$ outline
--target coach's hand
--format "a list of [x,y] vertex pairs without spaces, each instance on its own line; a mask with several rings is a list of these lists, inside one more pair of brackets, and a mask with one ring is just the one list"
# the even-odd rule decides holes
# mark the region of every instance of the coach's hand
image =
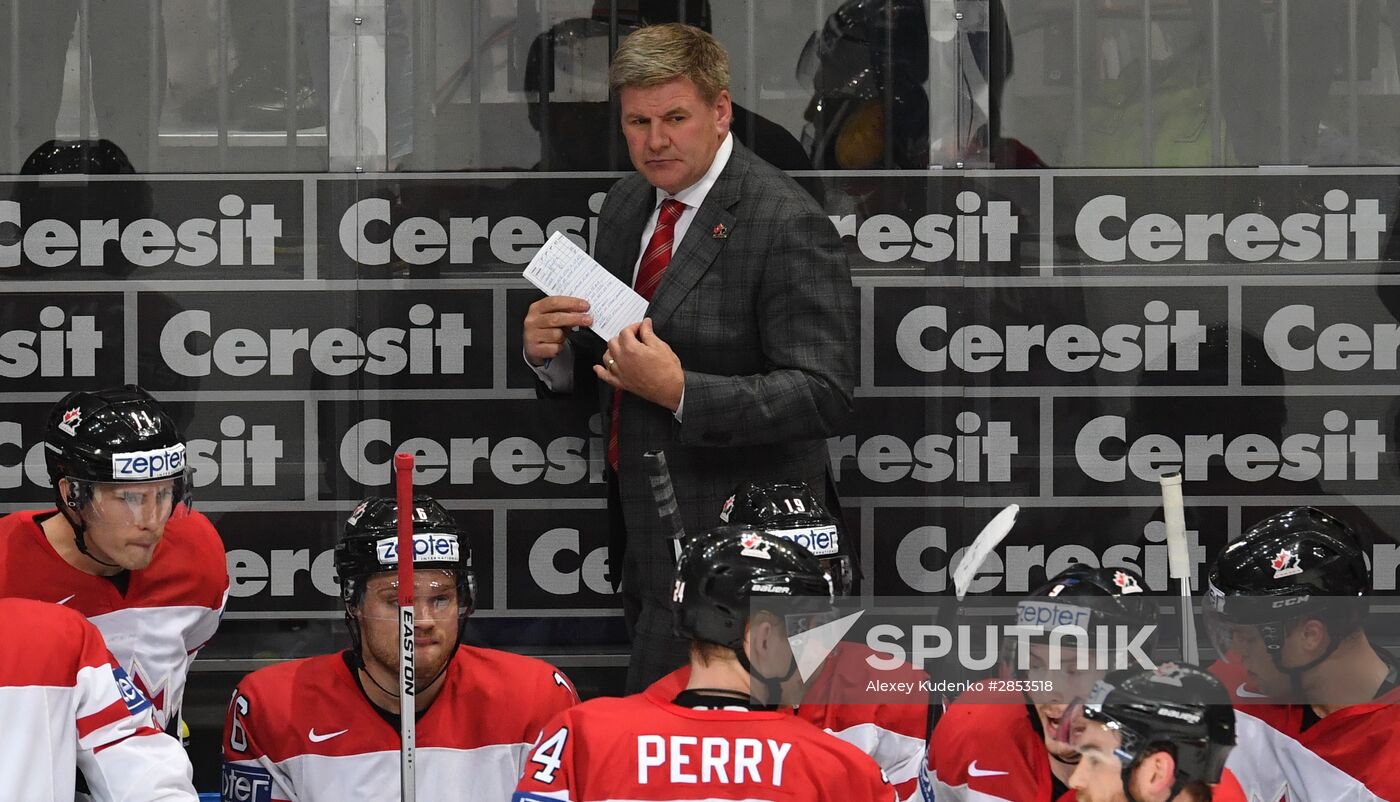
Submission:
[[651,319],[647,318],[641,323],[626,327],[618,336],[609,342],[601,365],[594,365],[595,375],[615,388],[628,391],[675,412],[680,404],[684,388],[684,373],[679,359],[664,340],[654,333]]
[[560,353],[571,329],[592,325],[592,317],[588,314],[589,304],[585,299],[566,296],[550,296],[535,302],[528,308],[523,327],[523,337],[526,359],[532,365],[539,367],[547,360],[556,358]]

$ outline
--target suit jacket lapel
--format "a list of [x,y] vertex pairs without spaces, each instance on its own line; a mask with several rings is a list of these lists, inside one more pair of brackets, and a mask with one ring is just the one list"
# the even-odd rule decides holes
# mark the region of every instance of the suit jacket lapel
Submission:
[[732,210],[741,197],[743,181],[749,166],[750,153],[735,140],[729,160],[692,220],[679,246],[675,251],[648,309],[654,327],[661,329],[689,292],[717,259],[727,242],[727,238],[716,238],[713,233],[721,223],[729,231],[733,231],[736,221]]
[[613,191],[623,193],[618,199],[617,223],[604,228],[599,235],[596,257],[600,263],[627,286],[631,286],[633,277],[632,273],[640,253],[640,239],[649,216],[655,205],[655,189],[637,175],[636,180],[619,182]]

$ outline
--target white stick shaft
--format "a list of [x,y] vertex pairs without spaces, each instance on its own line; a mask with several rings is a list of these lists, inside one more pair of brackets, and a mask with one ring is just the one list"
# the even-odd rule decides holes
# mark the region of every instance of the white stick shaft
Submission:
[[402,606],[400,610],[400,659],[399,674],[401,755],[401,802],[415,802],[416,797],[415,782],[416,701],[414,671],[415,646],[414,641],[414,606]]
[[1184,662],[1196,666],[1200,666],[1197,634],[1195,626],[1194,611],[1190,591],[1189,578],[1180,580],[1181,597],[1182,649]]
[[1160,479],[1164,520],[1169,563],[1169,574],[1171,578],[1178,580],[1180,596],[1181,636],[1182,657],[1185,662],[1194,665],[1199,665],[1199,654],[1191,592],[1191,561],[1185,532],[1184,505],[1181,474],[1166,475]]
[[1180,474],[1174,474],[1160,478],[1166,538],[1168,548],[1169,576],[1174,579],[1190,578],[1191,572],[1190,556],[1186,541],[1182,481]]

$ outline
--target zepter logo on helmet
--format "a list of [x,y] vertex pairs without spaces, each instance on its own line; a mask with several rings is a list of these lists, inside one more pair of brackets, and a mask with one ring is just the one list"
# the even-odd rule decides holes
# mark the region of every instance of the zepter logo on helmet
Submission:
[[[1156,639],[1156,604],[1143,592],[1141,578],[1128,569],[1104,569],[1076,563],[1017,604],[1015,620],[1002,645],[1003,670],[1023,684],[1048,739],[1053,739],[1069,700],[1086,697],[1108,670],[1152,665],[1150,654]],[[1068,743],[1047,741],[1047,747],[1064,759],[1074,754]]]
[[[1372,577],[1365,558],[1370,546],[1349,525],[1329,513],[1312,507],[1299,507],[1265,518],[1228,545],[1210,567],[1204,613],[1206,629],[1217,651],[1231,659],[1249,659],[1258,646],[1280,672],[1301,674],[1330,656],[1342,639],[1363,627]],[[1327,628],[1329,645],[1321,656],[1302,665],[1284,665],[1284,644],[1293,625],[1307,619],[1321,620]],[[1278,694],[1288,689],[1274,688]]]
[[776,482],[760,483],[746,482],[738,487],[723,505],[720,516],[722,522],[734,525],[748,525],[798,544],[820,559],[824,568],[830,573],[837,597],[845,597],[853,592],[856,574],[852,545],[844,536],[839,521],[825,510],[806,484],[798,483]]
[[89,525],[99,522],[122,527],[131,526],[159,529],[179,505],[190,504],[191,472],[186,460],[186,448],[176,424],[150,395],[134,384],[92,392],[81,391],[68,394],[50,409],[45,432],[45,454],[48,473],[60,509],[74,529],[79,550],[89,554],[86,536]]
[[[394,498],[378,497],[362,501],[347,519],[343,534],[334,551],[336,572],[341,584],[342,601],[354,604],[363,590],[364,580],[373,575],[396,570],[399,560],[397,533],[398,505]],[[454,572],[457,583],[463,592],[459,598],[464,609],[469,609],[474,600],[475,580],[471,567],[472,555],[467,536],[450,513],[431,497],[415,495],[413,513],[414,568],[436,568]]]

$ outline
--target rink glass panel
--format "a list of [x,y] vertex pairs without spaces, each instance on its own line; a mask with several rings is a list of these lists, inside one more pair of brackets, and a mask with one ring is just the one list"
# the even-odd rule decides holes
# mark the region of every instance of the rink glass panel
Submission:
[[[227,692],[248,669],[339,648],[347,642],[330,553],[344,518],[362,496],[391,493],[387,463],[400,446],[418,455],[419,489],[440,499],[470,532],[479,593],[468,639],[545,656],[569,672],[587,696],[619,689],[627,644],[607,562],[599,414],[589,405],[540,401],[521,357],[520,320],[536,294],[518,273],[553,229],[591,245],[603,193],[630,166],[602,71],[617,40],[642,19],[707,23],[731,52],[737,134],[814,193],[843,237],[861,307],[861,371],[850,429],[829,442],[849,532],[861,556],[863,597],[946,594],[959,552],[1005,503],[1021,504],[1021,521],[974,586],[976,593],[1024,593],[1072,561],[1137,566],[1151,591],[1170,593],[1156,474],[1183,466],[1195,589],[1211,556],[1255,521],[1283,507],[1310,502],[1336,512],[1371,537],[1376,590],[1393,594],[1400,565],[1396,451],[1396,178],[1396,4],[1387,0],[1270,3],[1217,0],[863,3],[722,0],[686,2],[194,0],[127,3],[120,18],[103,17],[101,2],[0,1],[0,507],[10,511],[52,503],[40,444],[45,409],[66,390],[138,381],[166,402],[190,440],[197,506],[217,523],[227,546],[232,593],[222,629],[196,664],[186,708],[201,787],[209,788]],[[19,176],[33,151],[48,138],[113,140],[124,152],[63,150],[30,166],[59,178]]]

